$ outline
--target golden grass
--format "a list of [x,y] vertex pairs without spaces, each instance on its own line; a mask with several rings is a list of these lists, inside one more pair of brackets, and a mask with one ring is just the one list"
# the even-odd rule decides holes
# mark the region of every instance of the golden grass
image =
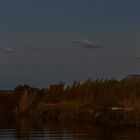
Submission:
[[[95,120],[99,120],[102,122],[118,122],[121,124],[126,123],[135,124],[140,124],[140,79],[123,79],[119,81],[113,79],[107,80],[101,79],[93,80],[89,79],[82,83],[76,81],[70,86],[65,87],[63,83],[51,85],[44,89],[31,88],[28,86],[20,86],[15,89],[15,93],[22,93],[20,97],[18,108],[20,113],[24,115],[25,114],[30,114],[35,115],[46,120],[46,119],[63,120],[90,120],[94,121]],[[110,108],[124,108],[119,110],[112,109]],[[132,108],[130,110],[127,108]]]

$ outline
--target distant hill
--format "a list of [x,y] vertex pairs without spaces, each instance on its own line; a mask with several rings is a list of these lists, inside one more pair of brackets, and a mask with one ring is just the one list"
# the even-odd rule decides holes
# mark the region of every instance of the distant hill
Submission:
[[12,92],[14,90],[0,90],[0,94],[8,94]]
[[140,75],[138,74],[131,74],[124,77],[126,79],[140,79]]

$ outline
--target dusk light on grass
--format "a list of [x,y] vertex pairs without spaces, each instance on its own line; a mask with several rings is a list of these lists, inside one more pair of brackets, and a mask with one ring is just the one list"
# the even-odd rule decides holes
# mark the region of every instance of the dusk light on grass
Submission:
[[140,139],[140,135],[139,130],[128,130],[128,128],[140,128],[140,36],[140,1],[136,0],[79,0],[0,0],[0,139],[6,138],[6,140],[25,139],[63,139],[108,139],[119,139],[123,138],[128,139]]

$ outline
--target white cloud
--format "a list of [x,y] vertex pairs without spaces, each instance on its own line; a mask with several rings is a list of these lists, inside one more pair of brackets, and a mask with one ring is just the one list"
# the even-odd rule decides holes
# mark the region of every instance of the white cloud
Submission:
[[8,47],[9,48],[0,48],[0,52],[7,53],[14,53],[14,50],[13,49]]
[[86,47],[87,48],[91,48],[95,49],[96,48],[100,48],[95,42],[85,39],[76,39],[78,40],[73,40],[74,43],[79,44],[82,46]]

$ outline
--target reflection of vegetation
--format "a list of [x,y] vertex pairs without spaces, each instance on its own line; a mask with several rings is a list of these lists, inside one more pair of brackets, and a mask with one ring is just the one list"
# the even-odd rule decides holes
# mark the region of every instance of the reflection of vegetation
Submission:
[[88,80],[83,83],[75,82],[70,86],[65,87],[63,83],[55,84],[43,89],[32,88],[26,85],[22,86],[21,85],[15,88],[13,95],[17,98],[17,103],[16,112],[22,115],[27,116],[25,115],[35,116],[40,118],[44,120],[81,120],[97,122],[108,123],[116,123],[134,125],[140,125],[140,78],[125,78],[120,81],[114,80],[115,79],[107,80],[100,79],[94,80]]
[[[80,139],[93,139],[103,137],[107,139],[110,139],[112,136],[112,129],[107,126],[97,127],[96,125],[96,127],[92,124],[88,123],[71,121],[70,122],[66,121],[50,121],[46,123],[45,123],[42,121],[38,120],[34,120],[34,118],[26,117],[21,117],[17,119],[17,125],[16,138],[19,139],[25,140],[36,139]],[[114,138],[116,137],[113,134]],[[122,131],[121,132],[122,134]]]

